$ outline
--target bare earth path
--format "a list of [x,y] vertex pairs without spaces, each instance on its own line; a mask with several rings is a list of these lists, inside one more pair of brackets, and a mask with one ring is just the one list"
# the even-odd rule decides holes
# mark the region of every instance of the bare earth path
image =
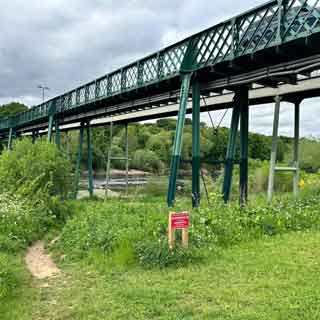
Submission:
[[51,277],[58,274],[60,271],[50,257],[45,253],[43,241],[37,241],[30,247],[26,256],[25,260],[27,267],[33,276],[38,279],[43,279]]

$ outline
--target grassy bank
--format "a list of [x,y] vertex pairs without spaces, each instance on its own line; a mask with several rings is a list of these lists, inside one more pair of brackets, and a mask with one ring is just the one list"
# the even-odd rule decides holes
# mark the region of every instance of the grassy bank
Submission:
[[306,319],[311,320],[319,319],[320,309],[319,305],[320,287],[320,280],[318,276],[320,269],[320,251],[319,246],[320,234],[315,232],[296,232],[281,236],[267,237],[256,242],[244,243],[211,255],[206,262],[199,265],[163,270],[156,269],[146,270],[136,266],[125,271],[97,270],[94,266],[81,262],[59,262],[63,272],[55,281],[37,283],[37,287],[11,299],[8,305],[0,304],[1,319],[6,320],[16,319],[21,320],[33,319],[37,320],[48,319],[52,320],[65,319],[163,319],[167,320],[190,319],[253,320],[288,319],[295,320]]

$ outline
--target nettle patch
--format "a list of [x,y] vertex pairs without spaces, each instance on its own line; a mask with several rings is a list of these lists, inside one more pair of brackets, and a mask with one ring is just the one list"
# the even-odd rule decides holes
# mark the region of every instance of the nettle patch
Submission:
[[34,206],[19,196],[12,195],[7,193],[0,194],[0,251],[14,251],[25,247],[33,241],[37,239],[38,236],[46,231],[52,217],[50,219],[47,211],[42,209],[44,206]]

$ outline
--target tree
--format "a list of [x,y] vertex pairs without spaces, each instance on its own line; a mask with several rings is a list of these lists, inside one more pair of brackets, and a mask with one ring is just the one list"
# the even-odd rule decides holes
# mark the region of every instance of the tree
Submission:
[[0,106],[0,119],[3,118],[15,115],[15,114],[23,112],[29,109],[28,108],[26,105],[16,102],[13,102]]
[[159,159],[157,155],[157,154],[152,151],[148,150],[137,150],[134,154],[133,158],[132,165],[134,168],[142,170],[152,171],[156,173],[160,173],[161,172],[163,168],[163,164]]

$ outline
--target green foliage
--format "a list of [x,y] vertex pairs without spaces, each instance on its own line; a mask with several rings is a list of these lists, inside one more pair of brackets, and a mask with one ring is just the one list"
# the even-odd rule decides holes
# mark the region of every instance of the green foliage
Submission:
[[[318,214],[320,197],[319,192],[308,198],[303,198],[299,201],[278,201],[270,205],[263,203],[254,203],[246,208],[241,208],[237,205],[231,204],[224,204],[220,194],[210,194],[211,207],[204,206],[197,210],[193,210],[191,214],[191,224],[189,236],[189,247],[187,251],[177,247],[172,252],[167,245],[167,216],[168,212],[165,206],[161,207],[153,203],[148,204],[122,203],[80,202],[77,214],[66,223],[56,248],[66,253],[72,259],[96,257],[92,260],[119,262],[122,265],[138,263],[146,267],[166,267],[174,265],[179,266],[199,261],[211,251],[215,251],[222,247],[228,247],[252,239],[257,239],[267,236],[272,236],[292,231],[300,231],[308,229],[320,229],[320,218]],[[186,208],[185,204],[181,203],[175,210]]]
[[[167,171],[170,166],[172,148],[176,125],[176,119],[160,119],[156,123],[130,124],[128,128],[129,148],[130,167],[137,169],[158,173],[163,170]],[[208,163],[213,160],[221,160],[225,158],[229,132],[228,128],[214,129],[201,122],[201,156],[204,160],[203,164]],[[105,170],[107,155],[110,144],[110,134],[109,127],[103,128],[93,128],[92,132],[93,148],[94,155],[93,160],[93,165],[95,169],[101,169]],[[271,148],[271,137],[266,136],[254,133],[249,133],[249,158],[260,160],[269,160]],[[123,125],[113,125],[113,131],[112,154],[116,157],[123,157],[125,153],[125,130]],[[188,118],[185,125],[183,138],[182,151],[182,159],[187,160],[191,160],[192,146],[192,121]],[[291,148],[292,140],[291,138],[280,137],[278,144],[278,151],[277,155],[278,161],[283,162]],[[70,133],[68,143],[62,139],[66,149],[70,152],[70,157],[74,163],[78,140],[78,133]],[[119,169],[124,169],[124,161],[113,160],[112,167]],[[239,142],[237,146],[236,158],[239,158]],[[83,166],[86,162],[86,151],[84,151]],[[213,167],[208,164],[208,168],[212,171]],[[145,157],[148,161],[144,162]]]
[[173,265],[182,265],[199,260],[201,258],[192,250],[185,250],[179,247],[172,251],[168,247],[166,239],[167,235],[166,227],[167,217],[161,211],[154,208],[154,206],[141,205],[106,204],[89,202],[91,203],[81,207],[81,212],[68,221],[63,230],[61,238],[57,244],[57,248],[69,254],[75,258],[87,258],[93,261],[101,261],[101,255],[103,255],[108,263],[124,265],[135,263],[139,263],[147,267],[167,267]]
[[51,226],[55,224],[56,217],[54,213],[48,208],[47,203],[42,200],[39,200],[35,203],[21,197],[3,193],[4,194],[0,194],[0,251],[15,251],[27,247],[30,243],[43,235],[49,228]]
[[58,245],[73,256],[80,257],[88,256],[88,252],[99,249],[104,254],[111,254],[119,247],[123,248],[127,246],[128,242],[133,244],[135,241],[142,240],[147,235],[153,234],[153,227],[163,220],[164,216],[161,216],[153,206],[135,205],[134,204],[126,205],[119,203],[110,203],[90,202],[86,204],[82,202],[77,211],[80,211],[74,217],[68,220],[63,230],[61,238]]
[[162,237],[159,241],[148,240],[146,241],[142,241],[136,244],[136,252],[138,260],[140,264],[146,267],[156,267],[165,268],[173,266],[178,267],[186,266],[191,263],[196,263],[201,261],[202,257],[196,250],[192,248],[187,250],[183,248],[179,245],[172,249],[169,248],[166,237]]
[[5,298],[9,296],[17,286],[18,282],[17,278],[15,274],[15,266],[12,260],[9,256],[5,254],[0,252],[0,301]]
[[223,203],[220,195],[215,194],[211,196],[212,208],[205,208],[200,210],[200,215],[193,215],[193,225],[191,231],[191,235],[193,240],[198,247],[208,247],[211,251],[216,246],[228,246],[236,244],[249,239],[256,239],[265,236],[271,236],[291,231],[300,231],[312,228],[319,229],[320,225],[320,218],[318,214],[319,202],[319,195],[311,198],[302,199],[298,201],[282,201],[276,202],[270,205],[256,203],[245,208],[241,208],[237,205],[226,205]]
[[151,177],[147,179],[149,180],[143,188],[143,194],[148,197],[152,197],[154,196],[159,197],[163,197],[166,195],[168,186],[168,177]]
[[2,118],[12,116],[18,113],[24,112],[24,111],[28,110],[28,107],[26,105],[16,102],[13,102],[0,106],[0,118]]
[[0,157],[0,251],[14,251],[24,248],[33,241],[42,237],[49,228],[64,220],[69,213],[69,205],[60,200],[66,199],[70,186],[70,165],[66,157],[59,151],[55,145],[40,141],[33,145],[28,139],[24,139],[15,143],[12,151],[5,151]]
[[159,159],[155,152],[147,150],[136,150],[134,154],[132,162],[132,167],[138,169],[146,170],[150,170],[153,172],[157,173],[161,173],[163,167],[162,163]]
[[28,139],[24,139],[16,142],[13,146],[13,150],[6,150],[0,157],[0,192],[4,192],[15,193],[19,190],[23,195],[33,197],[38,196],[41,191],[45,189],[45,194],[52,196],[58,196],[63,199],[67,197],[69,191],[71,186],[71,166],[66,156],[53,144],[41,141],[39,141],[34,144]]
[[253,159],[268,160],[269,160],[271,151],[271,140],[270,138],[263,135],[257,134],[252,132],[249,136],[249,157]]
[[[259,192],[265,192],[267,191],[269,175],[270,164],[267,162],[258,162],[258,166],[255,169],[251,175],[253,179],[251,181],[251,191],[256,193]],[[287,192],[292,191],[293,187],[293,176],[292,172],[284,172],[278,171],[275,173],[274,184],[274,190],[277,192]]]
[[320,168],[320,154],[319,141],[315,139],[302,139],[300,143],[300,165],[301,169],[302,169],[309,173],[316,173]]

